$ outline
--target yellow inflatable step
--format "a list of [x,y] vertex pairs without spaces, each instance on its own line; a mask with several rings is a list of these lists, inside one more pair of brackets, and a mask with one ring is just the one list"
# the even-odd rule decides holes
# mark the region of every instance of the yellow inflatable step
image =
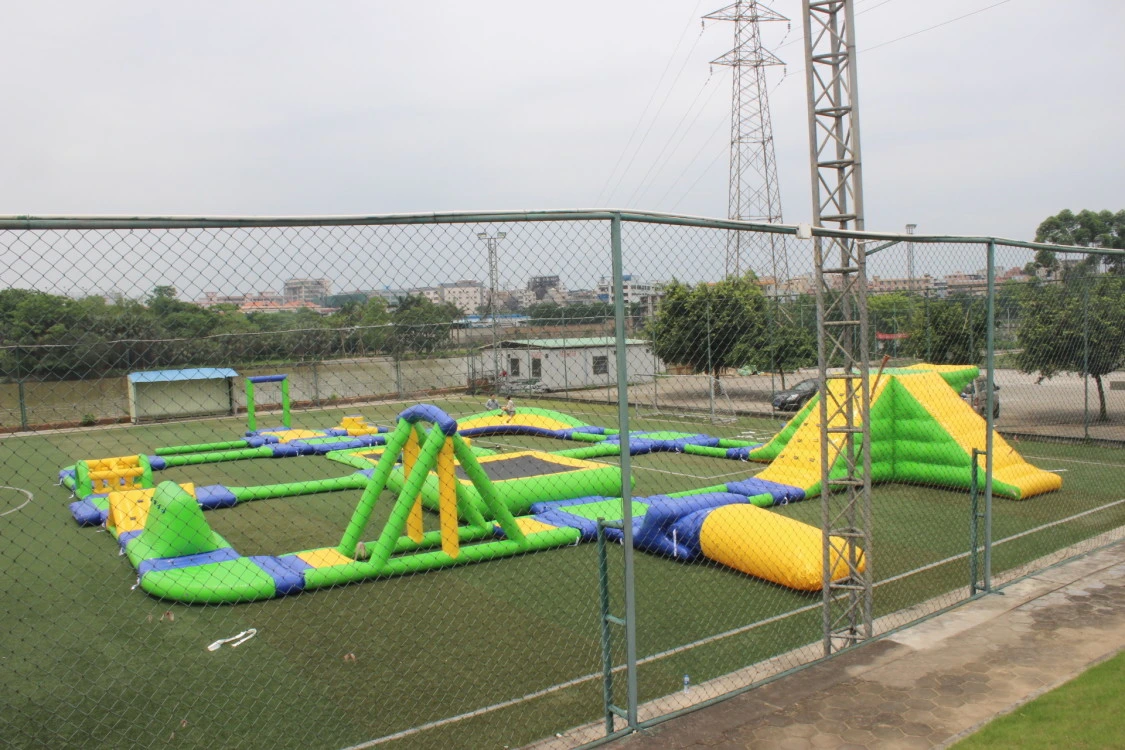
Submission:
[[[819,528],[753,505],[738,504],[719,507],[708,514],[702,525],[700,537],[702,551],[706,557],[747,574],[798,590],[814,591],[822,588],[823,535]],[[833,580],[839,580],[847,574],[846,562],[837,556],[833,569]],[[844,549],[844,539],[833,536],[833,547],[838,550]],[[861,571],[865,569],[865,559],[861,558],[858,566]]]

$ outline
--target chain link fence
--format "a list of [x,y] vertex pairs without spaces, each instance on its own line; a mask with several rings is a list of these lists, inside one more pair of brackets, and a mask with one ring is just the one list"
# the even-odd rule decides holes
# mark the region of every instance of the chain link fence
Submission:
[[[811,240],[793,229],[649,214],[553,212],[538,214],[259,219],[56,219],[0,221],[0,539],[0,737],[13,746],[575,747],[719,698],[822,656],[816,281]],[[877,632],[899,627],[986,589],[1122,536],[1125,502],[1117,478],[1125,466],[1125,272],[1120,254],[1066,252],[997,241],[887,235],[867,238],[874,522],[870,551]]]

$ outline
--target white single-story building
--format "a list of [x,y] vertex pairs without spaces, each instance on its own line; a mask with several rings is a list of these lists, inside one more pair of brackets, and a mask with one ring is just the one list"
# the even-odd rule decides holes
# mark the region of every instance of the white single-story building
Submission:
[[[617,385],[616,340],[612,337],[567,338],[508,340],[498,342],[496,348],[489,346],[478,351],[471,364],[470,378],[494,380],[494,366],[499,368],[499,381],[518,391],[562,391],[578,388],[611,387]],[[650,342],[640,339],[626,339],[626,364],[630,383],[651,382],[655,376],[666,372],[664,363],[653,353]]]

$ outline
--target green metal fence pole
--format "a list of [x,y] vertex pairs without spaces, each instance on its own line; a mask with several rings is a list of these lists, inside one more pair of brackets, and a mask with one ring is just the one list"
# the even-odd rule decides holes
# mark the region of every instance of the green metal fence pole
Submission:
[[620,460],[622,487],[622,515],[624,564],[627,701],[627,722],[630,727],[637,726],[638,695],[636,641],[636,606],[634,580],[633,533],[631,498],[631,465],[629,443],[628,380],[623,282],[622,231],[620,215],[614,215],[610,226],[614,292],[616,351],[617,358],[618,412],[621,451]]
[[610,601],[607,552],[604,519],[599,517],[597,524],[596,548],[597,552],[599,585],[600,623],[603,681],[603,702],[605,710],[605,730],[607,735],[611,734],[615,727],[613,705],[613,671],[609,605]]
[[991,592],[992,556],[992,498],[993,482],[994,444],[995,354],[995,253],[995,242],[988,242],[987,260],[986,357],[986,428],[984,502],[984,591]]
[[1089,302],[1090,286],[1093,276],[1088,274],[1084,278],[1083,323],[1083,384],[1084,406],[1084,439],[1089,441],[1089,320]]
[[979,502],[978,461],[981,452],[978,448],[972,449],[971,464],[970,491],[970,549],[969,553],[970,573],[970,595],[975,596],[978,590],[978,542],[979,522],[980,518],[978,500]]
[[25,383],[22,365],[22,350],[16,347],[16,375],[18,386],[18,393],[21,430],[26,431],[29,429],[26,400]]
[[709,413],[710,421],[713,425],[715,421],[714,386],[714,376],[712,360],[711,336],[710,295],[708,291],[706,310],[706,320],[707,364],[709,399]]

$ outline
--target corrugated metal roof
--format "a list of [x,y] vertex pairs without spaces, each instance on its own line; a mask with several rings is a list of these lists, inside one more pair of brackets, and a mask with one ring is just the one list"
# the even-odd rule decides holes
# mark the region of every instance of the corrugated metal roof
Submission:
[[[504,340],[499,342],[500,348],[544,348],[549,349],[560,348],[583,348],[610,347],[615,346],[616,341],[615,337],[593,337],[589,338],[566,338],[514,340]],[[640,339],[626,339],[626,345],[648,345],[648,341]]]
[[129,373],[128,378],[129,382],[136,383],[167,382],[218,379],[235,377],[239,374],[235,370],[227,368],[194,368],[188,369],[139,372]]

